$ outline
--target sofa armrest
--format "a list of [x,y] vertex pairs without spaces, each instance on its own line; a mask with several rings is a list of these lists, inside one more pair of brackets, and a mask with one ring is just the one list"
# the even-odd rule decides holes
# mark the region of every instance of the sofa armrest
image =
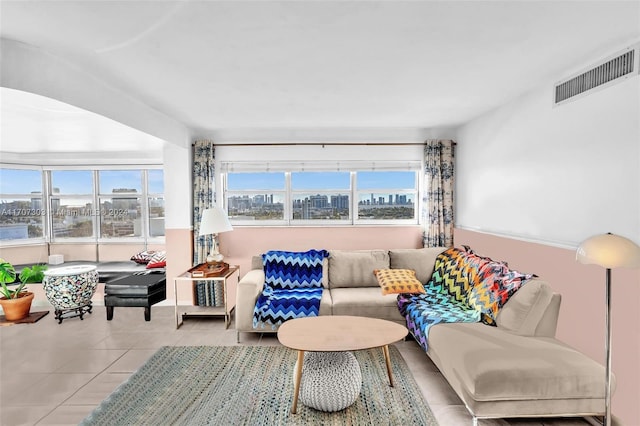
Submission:
[[253,269],[243,276],[238,284],[236,297],[235,318],[235,326],[238,331],[253,331],[253,313],[256,301],[262,291],[265,280],[265,275],[263,270],[259,269]]
[[[546,315],[553,317],[558,315],[553,309],[548,309],[553,297],[553,291],[547,282],[539,278],[535,278],[529,281],[513,294],[502,308],[496,319],[497,326],[515,334],[526,336],[534,336],[538,335],[536,329]],[[552,332],[553,323],[558,318],[546,318],[539,332],[546,335]],[[558,304],[555,308],[560,308]]]
[[535,336],[540,337],[555,337],[557,326],[561,301],[561,295],[558,293],[554,293],[550,302],[546,310],[535,331]]

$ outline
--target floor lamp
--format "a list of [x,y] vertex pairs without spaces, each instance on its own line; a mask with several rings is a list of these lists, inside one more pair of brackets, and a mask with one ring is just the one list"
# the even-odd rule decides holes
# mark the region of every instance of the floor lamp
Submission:
[[577,249],[576,258],[578,262],[585,264],[594,264],[606,268],[606,365],[605,388],[605,412],[604,425],[611,426],[611,415],[611,306],[610,302],[611,290],[611,269],[622,267],[635,268],[640,267],[640,247],[629,239],[609,233],[591,237],[582,242]]
[[225,211],[221,208],[215,205],[214,207],[205,209],[202,214],[199,231],[200,236],[211,234],[214,234],[212,251],[208,254],[206,261],[211,269],[222,264],[224,257],[219,251],[218,236],[219,233],[233,230],[232,226]]

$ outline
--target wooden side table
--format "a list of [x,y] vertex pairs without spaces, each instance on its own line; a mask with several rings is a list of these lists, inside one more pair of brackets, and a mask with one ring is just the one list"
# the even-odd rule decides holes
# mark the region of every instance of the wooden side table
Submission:
[[[232,313],[235,307],[237,285],[240,280],[240,269],[239,265],[231,265],[228,269],[219,275],[202,277],[192,277],[191,269],[174,278],[174,300],[176,323],[176,330],[180,327],[186,318],[191,317],[225,317],[225,327],[228,328],[230,323]],[[189,311],[185,311],[179,310],[178,299],[178,282],[190,282],[192,294],[196,291],[196,282],[222,282],[224,306],[197,306],[190,307]],[[235,280],[230,279],[235,273],[237,276]],[[182,322],[179,318],[182,317]]]

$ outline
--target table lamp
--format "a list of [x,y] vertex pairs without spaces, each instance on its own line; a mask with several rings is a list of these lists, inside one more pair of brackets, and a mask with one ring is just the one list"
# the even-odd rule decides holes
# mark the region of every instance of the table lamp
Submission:
[[624,237],[608,233],[591,237],[582,242],[577,249],[576,260],[581,263],[598,265],[606,269],[606,339],[605,343],[606,349],[605,403],[605,415],[604,424],[610,426],[612,421],[611,414],[611,323],[610,319],[611,311],[610,301],[611,291],[611,269],[620,267],[635,268],[640,267],[640,247],[632,241]]
[[233,230],[232,226],[230,223],[226,212],[219,207],[215,206],[210,208],[205,209],[201,217],[199,232],[200,237],[203,235],[214,234],[212,251],[207,256],[206,261],[209,265],[210,268],[220,265],[223,263],[224,256],[219,252],[218,235],[219,233]]

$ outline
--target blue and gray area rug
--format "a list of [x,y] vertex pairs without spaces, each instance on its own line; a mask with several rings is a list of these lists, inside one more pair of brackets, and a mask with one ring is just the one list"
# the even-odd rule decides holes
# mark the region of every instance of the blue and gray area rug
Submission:
[[429,426],[437,423],[402,357],[395,347],[389,346],[396,387],[389,387],[384,358],[381,348],[354,352],[361,368],[363,381],[361,394],[353,405],[339,412],[326,413],[298,404],[298,414],[290,414],[293,395],[293,370],[296,360],[296,351],[276,346],[243,346],[223,347],[203,346],[161,347],[144,365],[143,365],[96,408],[81,424],[86,425],[280,425],[412,425]]

